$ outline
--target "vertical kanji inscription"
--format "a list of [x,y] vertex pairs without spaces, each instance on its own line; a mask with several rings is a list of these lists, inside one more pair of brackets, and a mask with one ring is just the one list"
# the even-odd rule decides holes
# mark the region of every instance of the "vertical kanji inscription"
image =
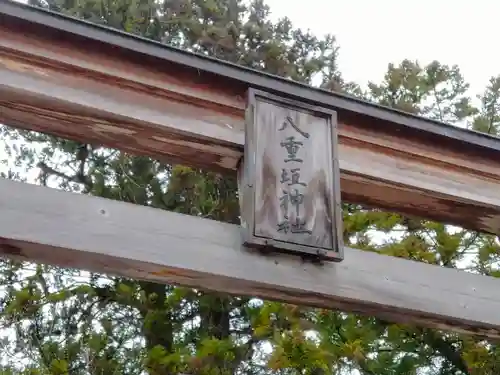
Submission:
[[[283,194],[280,198],[282,211],[282,221],[277,223],[277,231],[287,233],[302,233],[307,235],[311,235],[313,231],[306,229],[306,221],[300,216],[303,209],[304,195],[298,187],[291,188],[291,185],[299,185],[303,188],[307,188],[307,183],[303,182],[299,182],[300,178],[301,166],[304,160],[297,156],[300,150],[304,146],[304,142],[296,140],[294,135],[290,135],[280,142],[281,147],[285,148],[288,156],[284,158],[283,163],[296,163],[295,168],[287,169],[282,167],[281,183],[291,181],[291,183],[282,186]],[[308,139],[310,135],[299,128],[291,116],[287,116],[283,121],[282,127],[278,129],[279,133],[285,131],[289,125],[294,130],[304,138]],[[289,213],[290,205],[293,211],[293,220],[291,223]],[[282,203],[286,201],[286,205]],[[291,177],[286,177],[290,174]]]

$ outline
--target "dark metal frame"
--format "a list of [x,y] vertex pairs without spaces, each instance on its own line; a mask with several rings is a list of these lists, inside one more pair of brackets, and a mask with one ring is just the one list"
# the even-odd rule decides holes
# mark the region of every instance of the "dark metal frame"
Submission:
[[0,24],[4,24],[8,21],[27,24],[32,27],[55,31],[60,38],[68,39],[73,36],[109,45],[113,47],[191,68],[198,71],[216,75],[228,84],[243,83],[250,87],[316,105],[365,117],[365,121],[376,119],[388,122],[387,126],[393,126],[463,142],[493,151],[500,151],[500,139],[491,135],[462,128],[410,114],[355,98],[321,89],[273,75],[202,55],[192,53],[141,37],[136,36],[108,27],[102,26],[57,13],[7,0],[0,0]]
[[[337,113],[332,110],[317,106],[309,105],[299,101],[292,100],[254,89],[249,88],[245,131],[245,138],[244,159],[241,167],[241,177],[240,192],[242,199],[241,213],[244,224],[244,246],[255,247],[271,251],[281,251],[319,260],[329,260],[339,262],[344,259],[343,242],[343,222],[341,201],[340,172],[338,157],[338,142]],[[254,143],[255,137],[256,105],[258,101],[265,101],[280,106],[289,107],[295,110],[308,112],[327,120],[330,126],[332,147],[330,158],[332,162],[333,189],[330,193],[329,200],[331,204],[330,216],[332,220],[332,248],[325,248],[315,247],[289,242],[285,242],[255,235],[255,209],[256,205],[255,198],[256,191],[255,186],[256,162],[255,155],[256,147]]]

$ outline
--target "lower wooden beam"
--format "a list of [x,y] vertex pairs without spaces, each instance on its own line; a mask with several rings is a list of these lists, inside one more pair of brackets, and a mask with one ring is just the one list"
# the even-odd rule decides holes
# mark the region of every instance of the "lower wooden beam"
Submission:
[[98,271],[133,278],[181,285],[240,295],[245,295],[303,305],[347,311],[376,316],[393,322],[412,323],[493,338],[500,338],[500,280],[450,269],[348,248],[345,249],[345,260],[337,264],[328,263],[322,266],[303,263],[299,259],[281,255],[263,256],[241,247],[241,232],[238,226],[105,199],[64,192],[2,179],[0,185],[0,254],[5,257]]

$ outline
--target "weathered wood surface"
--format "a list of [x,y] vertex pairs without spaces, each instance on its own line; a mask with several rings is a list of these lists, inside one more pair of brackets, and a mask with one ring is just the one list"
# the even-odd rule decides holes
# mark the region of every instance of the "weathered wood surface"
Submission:
[[92,270],[139,279],[171,283],[240,295],[254,296],[297,304],[349,311],[375,316],[392,321],[418,324],[500,339],[500,280],[383,255],[346,248],[346,257],[342,263],[328,263],[318,266],[284,255],[263,256],[241,247],[240,227],[219,222],[106,199],[64,192],[18,182],[0,179],[0,255],[6,257]]
[[263,92],[252,90],[250,93],[245,135],[247,140],[242,173],[244,181],[240,190],[244,204],[241,210],[247,232],[246,245],[271,246],[286,250],[331,258],[342,259],[342,221],[340,199],[340,176],[337,153],[338,144],[335,112],[321,112],[317,109],[300,103],[272,96]]
[[[223,95],[211,94],[210,90],[200,90],[190,89],[188,83],[181,89],[182,75],[167,81],[147,69],[135,68],[125,62],[117,62],[117,66],[110,67],[99,53],[90,64],[92,56],[79,49],[74,56],[70,50],[61,49],[58,53],[48,53],[43,46],[34,47],[38,54],[50,54],[50,60],[22,54],[14,56],[10,48],[2,49],[4,45],[11,47],[22,45],[17,35],[12,42],[0,27],[0,121],[12,125],[113,147],[181,162],[194,161],[195,165],[212,169],[234,169],[241,155],[241,145],[244,141],[244,135],[234,129],[242,129],[241,109],[245,105],[241,98],[240,111],[236,112]],[[139,78],[140,84],[133,81],[132,77]],[[48,49],[57,47],[49,44]]]
[[[130,152],[214,170],[235,171],[243,152],[245,97],[248,86],[236,81],[230,83],[200,71],[193,72],[165,61],[160,64],[130,50],[107,48],[60,31],[57,38],[50,33],[31,29],[21,22],[9,23],[7,17],[2,17],[0,26],[0,122],[15,126],[122,149]],[[456,140],[435,136],[425,131],[402,130],[395,123],[367,122],[345,110],[339,111],[339,161],[341,172],[342,200],[366,204],[463,226],[471,229],[500,234],[500,198],[497,192],[500,181],[500,151]]]

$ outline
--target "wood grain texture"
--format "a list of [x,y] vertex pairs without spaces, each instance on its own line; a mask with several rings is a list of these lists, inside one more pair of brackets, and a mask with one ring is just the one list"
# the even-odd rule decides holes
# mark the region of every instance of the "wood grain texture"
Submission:
[[[153,65],[132,55],[113,53],[91,45],[81,48],[70,37],[54,39],[47,35],[16,31],[2,24],[0,32],[0,122],[21,128],[35,130],[85,142],[119,148],[129,152],[203,168],[234,173],[243,154],[245,98],[247,87],[240,84],[226,85],[208,78],[202,73],[194,75],[166,63],[161,66]],[[342,199],[458,225],[467,228],[500,235],[500,199],[497,192],[500,184],[500,152],[482,149],[462,142],[443,141],[437,138],[429,139],[424,131],[417,133],[400,132],[391,125],[359,123],[345,112],[339,111],[339,164],[341,172]]]
[[126,150],[172,161],[185,162],[210,169],[226,170],[235,166],[241,155],[239,144],[243,143],[243,134],[234,129],[241,123],[239,118],[229,113],[224,114],[209,107],[177,100],[152,93],[148,93],[130,88],[118,87],[113,83],[105,80],[87,79],[83,76],[67,74],[44,67],[35,68],[21,61],[5,56],[0,53],[0,121],[11,125],[53,134],[64,137],[119,148],[122,143]]
[[397,322],[408,323],[469,333],[485,337],[500,338],[500,308],[499,279],[471,274],[459,271],[353,249],[346,249],[346,258],[341,263],[326,263],[322,266],[302,262],[296,257],[277,255],[263,256],[241,246],[241,231],[239,227],[218,222],[105,199],[64,192],[2,179],[0,185],[0,254],[5,257],[92,270],[139,279],[170,283],[240,295],[254,296],[279,301],[366,314]]
[[242,206],[240,211],[246,222],[248,230],[246,245],[276,247],[290,251],[332,257],[342,260],[342,223],[340,197],[340,175],[336,150],[337,149],[336,114],[330,111],[323,111],[258,91],[250,90],[249,97],[251,109],[246,126],[246,140],[242,177],[244,181],[240,194],[250,195],[249,204]]

